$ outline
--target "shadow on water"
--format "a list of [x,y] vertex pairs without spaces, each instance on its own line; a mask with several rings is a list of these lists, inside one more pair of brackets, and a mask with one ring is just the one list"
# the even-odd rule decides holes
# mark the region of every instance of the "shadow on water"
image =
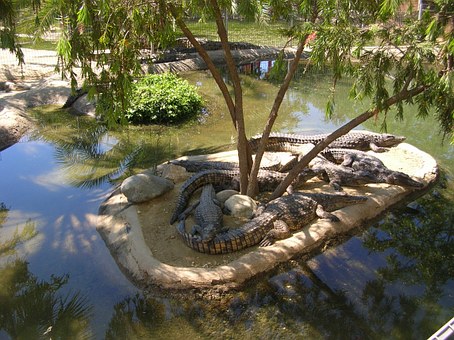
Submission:
[[[411,107],[405,107],[408,115],[403,122],[388,118],[388,132],[407,136],[408,142],[435,156],[445,170],[444,180],[433,191],[404,208],[391,211],[384,219],[347,240],[307,259],[294,259],[265,276],[252,281],[240,292],[232,292],[212,301],[168,297],[153,291],[137,295],[118,283],[119,279],[110,266],[116,266],[100,252],[104,245],[97,237],[90,223],[83,231],[78,223],[51,225],[52,220],[60,221],[62,216],[78,217],[81,221],[90,212],[95,215],[97,209],[89,206],[101,201],[101,194],[82,196],[78,191],[68,190],[56,197],[56,207],[39,213],[50,220],[49,226],[36,229],[32,218],[20,226],[16,235],[11,231],[7,240],[13,240],[7,248],[2,227],[0,245],[8,251],[0,252],[0,283],[2,332],[14,337],[25,320],[31,329],[23,328],[26,335],[39,337],[52,325],[52,338],[58,338],[62,328],[68,334],[113,339],[145,338],[162,339],[187,337],[198,339],[214,337],[233,338],[339,338],[404,339],[425,338],[451,318],[454,305],[454,247],[453,243],[454,207],[454,189],[450,170],[454,167],[454,148],[441,144],[440,136],[433,130],[434,120],[418,120],[413,116]],[[91,119],[70,116],[54,108],[41,108],[34,113],[39,129],[29,137],[31,143],[35,141],[51,146],[52,160],[66,178],[64,183],[93,193],[103,184],[117,184],[124,178],[173,158],[188,154],[202,154],[235,149],[235,132],[224,104],[212,78],[205,72],[191,72],[184,75],[190,82],[198,85],[208,104],[209,115],[200,120],[177,127],[128,127],[109,131]],[[331,120],[326,119],[324,112],[331,85],[329,73],[306,72],[302,69],[285,98],[274,131],[289,132],[328,132],[365,110],[363,106],[348,101],[349,80],[338,81],[335,112]],[[72,238],[79,239],[87,233],[78,253],[64,252],[65,260],[54,260],[54,264],[69,268],[69,274],[49,277],[32,271],[28,262],[31,258],[2,261],[18,248],[42,234],[52,241],[59,232],[70,232]],[[276,84],[264,80],[266,71],[255,72],[251,67],[251,76],[243,76],[245,99],[246,124],[249,137],[261,132],[277,91]],[[14,198],[23,205],[15,210],[35,212],[37,198],[54,199],[54,190],[43,195],[40,187],[32,198],[25,195],[0,200],[8,203]],[[71,285],[69,278],[80,266],[82,272],[71,279],[84,287],[83,292],[64,295],[65,285]],[[37,262],[59,252],[54,244],[66,245],[63,239],[37,252]],[[0,225],[4,225],[10,208],[4,203],[0,203]],[[365,122],[362,128],[379,132],[381,123]],[[93,314],[98,323],[92,335],[89,320]],[[90,304],[81,296],[85,293],[90,294]],[[77,197],[66,206],[67,197]],[[24,309],[28,309],[23,318],[17,318]],[[82,247],[88,239],[91,247]],[[429,137],[422,141],[421,135]]]
[[162,339],[168,337],[185,335],[197,339],[213,337],[233,338],[298,338],[323,339],[327,338],[346,339],[421,339],[429,337],[439,325],[450,319],[454,300],[454,244],[453,231],[454,211],[451,194],[441,184],[432,193],[421,198],[410,205],[391,212],[381,221],[364,232],[331,249],[310,259],[296,259],[283,265],[275,272],[250,283],[243,292],[226,295],[216,302],[188,300],[181,300],[139,295],[123,300],[117,304],[106,334],[107,339],[147,337]]
[[[69,282],[69,275],[56,276],[52,274],[49,280],[40,280],[30,272],[28,262],[16,253],[16,248],[34,238],[37,234],[34,221],[29,220],[22,226],[18,226],[11,237],[0,242],[0,338],[7,336],[13,339],[39,339],[44,338],[63,339],[67,338],[88,339],[93,337],[90,324],[90,320],[92,307],[87,299],[79,292],[64,294],[61,289]],[[0,202],[0,232],[8,216],[8,209],[4,203]]]

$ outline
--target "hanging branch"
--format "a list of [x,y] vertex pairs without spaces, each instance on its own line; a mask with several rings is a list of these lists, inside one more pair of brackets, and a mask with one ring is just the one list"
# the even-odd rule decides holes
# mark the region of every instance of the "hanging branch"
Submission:
[[344,135],[354,128],[356,127],[370,118],[376,116],[382,111],[386,110],[393,105],[404,100],[409,99],[423,92],[431,86],[423,85],[410,90],[405,87],[402,91],[385,101],[382,109],[376,108],[364,112],[333,132],[320,142],[304,156],[301,159],[292,169],[271,195],[270,200],[274,199],[283,195],[287,188],[308,163],[314,158],[332,142],[336,139]]

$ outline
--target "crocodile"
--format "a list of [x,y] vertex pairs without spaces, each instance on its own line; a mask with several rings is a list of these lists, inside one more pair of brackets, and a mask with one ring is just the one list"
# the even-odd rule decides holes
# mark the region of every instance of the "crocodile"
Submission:
[[328,212],[339,208],[339,207],[361,203],[367,200],[367,197],[363,196],[342,195],[338,194],[307,193],[295,192],[295,193],[277,198],[267,203],[258,215],[238,228],[231,229],[224,233],[216,235],[212,240],[205,242],[187,232],[185,228],[185,221],[181,220],[176,227],[183,240],[189,247],[202,253],[215,254],[220,254],[229,253],[259,244],[262,246],[268,246],[274,243],[275,240],[289,237],[292,231],[300,229],[316,217],[330,220],[334,222],[339,221],[338,217],[333,214]]
[[[174,223],[178,220],[184,219],[186,214],[185,209],[192,194],[198,189],[207,184],[211,184],[219,189],[231,189],[238,190],[240,189],[239,180],[240,175],[239,170],[207,170],[196,173],[186,181],[182,185],[177,201],[176,208],[170,220],[170,224]],[[268,191],[272,191],[280,184],[287,174],[268,170],[259,170],[257,177],[259,189],[260,192]],[[311,169],[307,168],[302,171],[292,183],[292,187],[297,187],[316,175]]]
[[194,217],[197,224],[192,227],[191,235],[198,235],[201,241],[209,241],[214,238],[215,235],[226,230],[223,226],[223,214],[220,203],[216,198],[216,194],[212,185],[208,184],[203,187],[198,203],[195,206]]
[[[363,150],[368,150],[370,149],[376,152],[382,152],[386,150],[385,147],[389,147],[394,146],[404,141],[406,137],[389,134],[381,134],[367,131],[353,130],[331,142],[329,147],[334,148],[345,148]],[[266,150],[275,151],[287,151],[290,146],[295,147],[300,144],[308,144],[306,143],[316,144],[324,140],[330,134],[303,135],[276,133],[271,133],[267,145]],[[253,151],[257,151],[261,138],[261,136],[250,138],[249,143]]]
[[349,167],[353,167],[359,163],[364,164],[368,164],[369,167],[375,166],[379,167],[384,168],[386,167],[382,161],[377,157],[369,153],[362,151],[353,149],[335,148],[328,148],[323,150],[320,154],[321,155],[328,160],[334,163]]
[[[177,165],[185,168],[187,172],[198,172],[206,170],[235,170],[239,171],[239,163],[235,162],[213,161],[186,160],[185,159],[177,160],[173,160],[168,163],[172,164]],[[278,171],[282,166],[281,162],[277,162],[268,166],[261,166],[261,169],[264,170]]]
[[358,186],[370,183],[378,183],[379,179],[371,172],[366,170],[356,170],[350,167],[335,164],[319,156],[318,156],[312,160],[310,164],[311,169],[317,173],[319,177],[326,181],[337,191],[343,191],[342,186]]
[[333,188],[338,191],[342,191],[342,186],[357,186],[369,183],[384,183],[403,186],[416,187],[422,187],[424,184],[413,179],[408,175],[402,172],[389,169],[377,158],[373,156],[362,158],[358,153],[353,160],[348,159],[342,164],[338,165],[331,162],[320,156],[316,157],[311,163],[311,169],[318,173],[324,180],[328,181]]

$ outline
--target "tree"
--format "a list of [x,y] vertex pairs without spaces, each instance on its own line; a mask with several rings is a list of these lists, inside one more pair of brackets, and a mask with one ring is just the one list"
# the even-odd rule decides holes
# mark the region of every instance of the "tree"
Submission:
[[7,49],[12,53],[16,54],[17,59],[20,65],[24,62],[23,53],[17,41],[16,36],[16,28],[18,9],[18,5],[15,1],[1,0],[0,3],[0,48]]
[[[330,64],[333,71],[333,89],[339,77],[348,76],[354,79],[351,96],[356,99],[371,98],[371,108],[333,133],[302,158],[272,195],[276,197],[282,194],[298,173],[319,152],[331,142],[368,119],[383,114],[383,126],[386,127],[386,116],[391,107],[396,107],[398,117],[402,117],[404,102],[416,103],[420,116],[426,116],[433,107],[445,134],[452,134],[454,115],[453,70],[454,41],[453,37],[454,17],[454,4],[449,0],[434,0],[430,9],[425,12],[421,20],[410,19],[399,25],[394,18],[403,0],[354,0],[356,1],[312,0],[263,1],[253,0],[224,1],[218,0],[169,1],[153,0],[76,1],[59,0],[72,5],[66,7],[67,27],[65,39],[59,50],[74,85],[76,77],[73,69],[76,65],[81,67],[81,73],[92,92],[100,94],[99,109],[107,113],[110,121],[122,120],[126,111],[132,81],[143,73],[140,62],[145,41],[158,46],[166,46],[174,36],[174,23],[194,46],[207,65],[223,95],[236,131],[241,177],[241,192],[253,196],[257,190],[256,178],[267,141],[283,99],[298,65],[304,47],[310,45],[312,49],[310,61],[317,65]],[[298,43],[294,59],[278,92],[262,135],[262,139],[253,163],[248,142],[244,118],[241,82],[230,51],[228,36],[221,14],[233,8],[242,11],[250,17],[271,18],[285,17],[298,19],[285,34]],[[186,12],[214,18],[224,53],[233,91],[232,95],[210,57],[186,25]],[[335,104],[331,98],[327,106],[329,114]]]

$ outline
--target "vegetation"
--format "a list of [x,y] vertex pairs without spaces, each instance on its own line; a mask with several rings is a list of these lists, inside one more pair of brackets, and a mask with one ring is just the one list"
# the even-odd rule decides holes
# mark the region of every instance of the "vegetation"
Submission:
[[197,93],[197,89],[185,80],[172,73],[165,73],[145,76],[133,85],[131,101],[130,107],[126,115],[129,122],[136,124],[147,124],[178,123],[194,116],[202,109],[203,102],[201,96]]
[[[259,22],[248,20],[234,20],[228,19],[228,33],[230,41],[239,42],[245,42],[261,46],[274,46],[281,47],[285,45],[289,41],[286,37],[282,35],[282,31],[289,27],[288,23],[282,20],[275,22]],[[196,37],[215,41],[219,40],[217,33],[216,23],[211,20],[205,21],[196,20],[192,21],[188,21],[187,26]]]
[[[58,8],[56,19],[64,22],[65,34],[57,46],[62,63],[62,72],[69,76],[76,87],[75,66],[80,67],[91,93],[99,95],[100,108],[114,122],[124,117],[129,110],[134,79],[142,74],[141,55],[143,48],[151,43],[157,47],[166,47],[176,36],[175,25],[188,38],[205,62],[223,95],[237,134],[237,144],[241,176],[241,191],[253,197],[257,190],[257,174],[268,138],[278,114],[280,106],[294,74],[304,48],[309,45],[312,49],[311,62],[317,66],[330,64],[334,72],[333,90],[337,80],[344,76],[351,76],[355,80],[350,96],[357,100],[370,99],[370,109],[337,130],[302,158],[272,195],[276,197],[282,194],[301,169],[332,141],[368,119],[382,115],[383,126],[386,126],[386,117],[392,107],[396,108],[398,117],[402,117],[403,103],[412,102],[418,105],[419,116],[425,116],[433,109],[445,134],[452,134],[454,117],[453,69],[454,65],[454,3],[449,0],[434,0],[419,21],[413,18],[398,25],[394,19],[403,0],[351,1],[346,2],[313,0],[267,1],[242,0],[238,1],[196,0],[192,1],[149,1],[123,0],[92,2],[59,0],[53,7]],[[295,57],[277,93],[264,130],[261,144],[253,162],[248,144],[246,127],[244,123],[243,100],[241,80],[231,54],[228,35],[223,19],[224,12],[263,22],[285,17],[297,19],[295,24],[285,32],[287,38],[297,44]],[[229,84],[221,75],[208,54],[198,42],[188,25],[189,16],[214,19],[219,37],[225,54],[229,76]],[[326,109],[329,115],[335,102],[330,98]],[[375,48],[367,48],[372,41]],[[40,23],[51,23],[49,19]]]

